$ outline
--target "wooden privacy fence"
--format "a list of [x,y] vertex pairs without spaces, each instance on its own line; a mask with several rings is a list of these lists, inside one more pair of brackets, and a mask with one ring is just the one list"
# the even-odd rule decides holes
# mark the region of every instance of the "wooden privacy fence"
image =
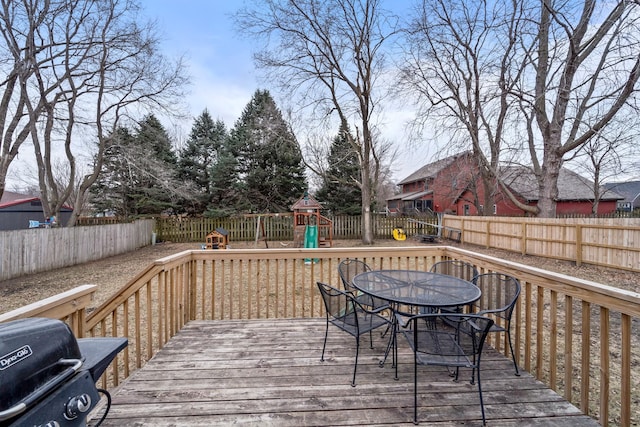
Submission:
[[[579,265],[583,263],[640,272],[640,218],[573,218],[551,219],[544,218],[460,216],[444,215],[441,224],[444,230],[459,230],[462,242],[489,248],[503,249],[527,255],[547,257],[575,262]],[[159,240],[179,242],[204,242],[207,233],[221,226],[229,231],[232,248],[234,241],[250,241],[262,236],[262,231],[257,229],[258,215],[220,219],[206,218],[181,219],[165,218],[156,220]],[[438,233],[437,218],[388,217],[373,215],[374,239],[391,239],[393,229],[401,226],[409,237],[424,234],[434,234]],[[293,241],[292,213],[261,217],[266,239],[270,241]],[[333,216],[334,239],[361,239],[361,216]]]
[[[158,218],[156,227],[159,239],[163,241],[182,242],[205,242],[206,235],[220,226],[228,231],[232,247],[234,241],[249,241],[262,237],[262,226],[267,241],[293,241],[294,237],[293,216],[292,212],[283,214],[249,215],[239,217],[221,218]],[[390,217],[373,215],[373,230],[375,239],[388,239],[392,237],[392,230],[397,227],[402,227],[409,236],[420,234],[428,234],[431,230],[423,224],[412,221],[407,217]],[[361,216],[328,216],[333,225],[333,239],[360,239],[362,235],[362,223]],[[437,223],[437,218],[420,218],[421,222]],[[258,228],[258,217],[261,225]]]
[[464,217],[445,215],[443,225],[462,229],[462,242],[490,248],[497,248],[530,255],[573,261],[580,265],[584,263],[633,271],[640,271],[640,218],[618,218],[614,219],[580,218],[557,219],[513,217]]
[[126,223],[87,227],[82,226],[53,228],[41,228],[24,230],[0,231],[0,280],[5,280],[27,274],[36,273],[96,260],[134,250],[150,244],[154,225],[154,221],[149,219]]
[[[429,269],[435,262],[446,259],[459,259],[473,263],[481,273],[497,271],[515,275],[524,287],[514,313],[512,333],[519,365],[604,425],[630,426],[640,424],[639,391],[630,386],[640,375],[640,294],[611,287],[448,246],[382,248],[378,247],[300,249],[208,250],[191,250],[158,260],[144,270],[103,304],[86,315],[84,297],[90,288],[79,288],[75,312],[69,313],[71,295],[67,294],[60,298],[59,308],[50,298],[44,309],[42,303],[0,315],[0,322],[37,315],[63,318],[73,323],[77,336],[112,336],[129,337],[129,346],[116,359],[101,381],[104,387],[117,385],[148,360],[190,320],[323,317],[322,303],[315,282],[322,281],[339,285],[337,265],[343,258],[359,258],[375,268]],[[489,344],[508,357],[508,345],[504,334],[491,334]],[[309,264],[305,260],[318,260]]]

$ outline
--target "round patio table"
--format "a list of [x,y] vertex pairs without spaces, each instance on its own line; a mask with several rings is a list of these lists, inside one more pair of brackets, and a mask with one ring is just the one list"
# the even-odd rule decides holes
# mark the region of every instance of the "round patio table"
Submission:
[[397,305],[404,305],[435,308],[468,305],[478,300],[481,295],[480,289],[471,282],[452,276],[424,271],[412,270],[373,270],[356,275],[353,279],[353,285],[361,291],[374,297],[386,300]]
[[[481,295],[481,290],[471,282],[450,275],[414,270],[373,270],[356,275],[352,281],[355,288],[371,296],[388,301],[392,310],[401,315],[409,315],[416,308],[437,308],[465,306],[478,300]],[[383,358],[380,362],[380,366],[384,365],[390,351],[393,350],[393,365],[396,369],[394,378],[398,380],[397,365],[397,340],[398,322],[395,314],[392,318],[392,333]]]

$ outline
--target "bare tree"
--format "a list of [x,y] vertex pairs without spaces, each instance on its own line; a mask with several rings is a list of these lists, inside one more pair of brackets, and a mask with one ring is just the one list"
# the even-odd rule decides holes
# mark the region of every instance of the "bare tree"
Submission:
[[[0,161],[0,198],[4,191],[9,167],[17,155],[21,146],[27,139],[31,130],[31,119],[38,120],[44,106],[42,100],[31,100],[35,106],[27,113],[27,102],[30,96],[27,83],[32,76],[40,52],[48,47],[48,43],[38,37],[38,30],[47,18],[53,19],[61,13],[61,9],[47,1],[24,2],[20,1],[2,0],[0,4],[0,33],[2,37],[0,68],[4,76],[0,82],[1,97],[0,102],[0,131],[2,135]],[[54,82],[48,90],[54,90],[56,86]]]
[[[476,188],[472,200],[479,212],[483,212],[482,206],[492,206],[498,190],[498,169],[501,161],[508,154],[507,149],[520,150],[519,146],[509,147],[505,140],[510,124],[509,115],[513,108],[513,92],[525,72],[526,62],[513,60],[529,56],[533,44],[521,37],[526,31],[528,10],[525,3],[512,1],[482,2],[473,1],[451,2],[445,0],[424,0],[421,4],[408,27],[403,64],[400,69],[400,91],[403,98],[415,99],[417,128],[438,123],[439,133],[447,133],[451,142],[456,134],[463,141],[461,149],[472,149],[479,173],[468,176],[462,185],[474,190],[476,179],[480,178],[484,189],[484,200],[479,199]],[[532,207],[520,203],[504,185],[502,189],[525,211],[531,211]]]
[[596,215],[598,211],[598,206],[601,199],[606,193],[603,184],[629,172],[635,168],[628,161],[637,157],[638,151],[635,142],[638,137],[638,120],[635,111],[629,111],[630,114],[620,113],[603,129],[594,136],[569,158],[565,160],[575,165],[577,169],[583,171],[593,182],[594,201],[592,207],[592,214]]
[[[7,115],[10,110],[25,128],[18,136],[29,135],[33,144],[38,168],[38,178],[46,217],[57,214],[60,208],[73,196],[72,206],[81,206],[89,188],[97,178],[103,159],[105,144],[121,121],[129,116],[133,108],[136,115],[146,108],[167,110],[181,94],[181,89],[186,81],[181,63],[171,64],[160,55],[154,28],[151,24],[140,25],[137,20],[138,5],[128,0],[58,0],[60,1],[11,2],[3,10],[3,35],[13,55],[13,62],[22,64],[23,71],[18,76],[22,96],[17,108],[0,112]],[[91,170],[85,176],[79,176],[77,164],[78,155],[88,149],[95,153]],[[55,174],[55,153],[63,153],[68,166],[68,181],[62,182]],[[15,138],[9,153],[16,152],[23,140]],[[75,209],[68,225],[73,225],[81,211]],[[3,159],[7,164],[13,159],[3,153]],[[3,183],[5,176],[0,165],[0,179]],[[29,28],[30,33],[25,33],[23,27]]]
[[384,47],[387,41],[395,32],[395,21],[381,8],[379,0],[265,0],[258,5],[239,11],[236,16],[239,29],[266,43],[263,49],[255,55],[257,65],[267,71],[270,81],[277,83],[289,95],[298,94],[306,109],[317,117],[329,119],[336,116],[341,127],[354,129],[350,142],[359,159],[361,166],[360,185],[362,197],[362,240],[365,245],[373,243],[371,211],[375,185],[380,169],[380,158],[373,139],[374,115],[378,106],[375,88],[384,66]]
[[523,92],[533,107],[533,112],[542,142],[541,174],[539,180],[539,216],[554,217],[558,192],[557,179],[564,160],[568,155],[589,143],[616,115],[637,92],[637,83],[640,76],[640,31],[639,25],[640,8],[637,2],[623,0],[614,2],[587,0],[580,2],[555,2],[551,0],[542,0],[537,35],[537,55],[533,62],[535,74],[535,90]]

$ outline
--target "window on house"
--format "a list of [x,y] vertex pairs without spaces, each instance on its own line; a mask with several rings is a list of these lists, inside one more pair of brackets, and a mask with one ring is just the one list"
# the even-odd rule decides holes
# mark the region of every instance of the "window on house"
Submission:
[[464,216],[469,216],[470,210],[470,205],[466,204],[465,203],[464,208],[463,213],[464,211]]
[[496,215],[497,215],[497,206],[495,203],[493,206],[493,214]]

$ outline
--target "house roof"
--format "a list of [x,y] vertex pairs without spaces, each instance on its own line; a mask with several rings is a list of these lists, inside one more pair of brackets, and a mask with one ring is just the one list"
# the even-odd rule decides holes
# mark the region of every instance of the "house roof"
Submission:
[[293,205],[291,209],[293,210],[308,209],[321,209],[322,207],[318,201],[314,197],[309,194],[305,192],[305,194],[297,201]]
[[[511,190],[526,199],[532,201],[539,199],[538,186],[536,178],[533,172],[530,168],[522,166],[507,166],[501,168],[500,172],[503,182],[511,188]],[[593,182],[566,168],[561,168],[558,179],[558,200],[594,200]],[[602,191],[600,200],[619,200],[624,197],[612,191]]]
[[[40,197],[18,193],[5,190],[2,195],[0,202],[0,209],[1,209],[21,204],[40,200]],[[63,205],[60,209],[62,211],[72,211],[73,209],[67,205]]]
[[33,201],[35,200],[39,200],[39,198],[34,196],[17,193],[5,190],[2,195],[0,199],[0,209],[20,204]]
[[630,202],[635,205],[640,203],[640,181],[631,181],[627,182],[609,183],[603,185],[609,191],[613,191],[618,194],[624,197],[624,202]]
[[432,190],[429,190],[425,191],[420,191],[408,194],[405,194],[401,195],[402,200],[415,200],[420,198],[429,194],[432,194],[433,192]]
[[414,172],[399,182],[398,185],[401,185],[426,179],[436,177],[439,172],[457,160],[467,156],[472,152],[467,151],[465,152],[459,153],[449,157],[435,161],[424,166]]
[[[531,168],[520,166],[504,166],[499,169],[503,181],[515,193],[530,201],[535,201],[539,200],[538,184],[535,176]],[[573,201],[594,199],[593,182],[566,168],[561,168],[558,179],[558,200]],[[441,171],[453,163],[471,155],[469,150],[449,157],[427,164],[400,181],[397,185],[401,185],[436,177]],[[602,200],[620,200],[625,198],[616,187],[616,191],[606,190],[603,186],[600,198]],[[426,192],[420,192],[403,193],[393,196],[387,200],[414,200],[427,194]],[[637,191],[634,196],[640,201],[640,181],[637,181]]]

